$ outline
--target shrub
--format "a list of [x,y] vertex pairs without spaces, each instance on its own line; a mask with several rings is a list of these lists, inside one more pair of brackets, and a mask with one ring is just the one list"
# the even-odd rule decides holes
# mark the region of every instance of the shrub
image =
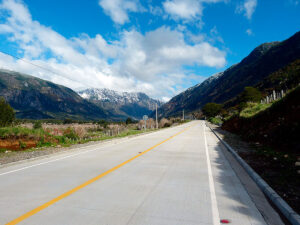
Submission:
[[252,103],[247,103],[247,106],[240,112],[240,116],[243,117],[251,117],[259,113],[260,112],[265,110],[271,106],[273,104],[268,104]]
[[216,117],[211,117],[211,119],[210,117],[208,121],[214,124],[218,125],[222,125],[223,122],[220,118]]
[[27,147],[26,143],[24,143],[21,141],[19,141],[19,145],[21,149],[25,149]]
[[126,120],[126,124],[129,125],[127,124],[132,124],[133,122],[133,121],[129,116]]
[[64,136],[70,139],[75,140],[79,139],[78,135],[75,133],[74,129],[70,128],[67,128],[64,132]]
[[65,120],[64,118],[63,124],[70,124],[74,122],[72,119],[66,118]]
[[12,108],[4,99],[5,98],[0,98],[0,127],[11,126],[15,118],[15,114],[13,109]]
[[106,129],[108,125],[108,122],[104,120],[101,120],[97,122],[98,124],[102,126],[102,127]]
[[172,124],[170,123],[172,122],[165,118],[162,118],[159,123],[159,127],[162,128],[170,127]]
[[38,120],[34,122],[33,129],[41,129],[42,128],[42,124],[40,120],[39,122]]
[[242,93],[240,99],[241,97],[241,102],[259,102],[261,100],[262,96],[261,92],[257,89],[253,87],[245,87],[243,92]]
[[222,106],[221,104],[213,103],[207,103],[202,109],[203,112],[205,116],[210,117],[214,117],[218,115],[221,111],[222,110]]

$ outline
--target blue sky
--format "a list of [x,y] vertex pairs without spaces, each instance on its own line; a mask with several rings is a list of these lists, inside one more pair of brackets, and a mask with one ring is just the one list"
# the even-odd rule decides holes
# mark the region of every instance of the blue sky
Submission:
[[[187,88],[196,84],[215,73],[223,70],[238,62],[247,55],[257,46],[265,42],[285,40],[300,29],[300,0],[294,0],[142,0],[91,0],[87,1],[55,0],[48,1],[32,0],[2,0],[0,4],[0,50],[22,58],[18,60],[0,53],[0,67],[23,72],[64,85],[76,90],[92,87],[107,88],[122,91],[142,91],[153,97],[166,100]],[[26,61],[46,68],[54,73],[32,66]]]

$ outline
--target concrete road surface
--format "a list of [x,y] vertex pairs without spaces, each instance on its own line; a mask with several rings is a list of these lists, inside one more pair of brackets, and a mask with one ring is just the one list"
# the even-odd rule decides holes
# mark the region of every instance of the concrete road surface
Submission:
[[42,158],[18,163],[0,168],[0,224],[15,224],[46,225],[50,224],[65,225],[180,225],[220,224],[220,220],[225,219],[229,220],[230,224],[243,225],[256,225],[267,224],[251,199],[222,152],[217,139],[205,125],[203,121],[195,121],[183,125],[132,138],[127,138],[107,143],[100,143],[71,151]]

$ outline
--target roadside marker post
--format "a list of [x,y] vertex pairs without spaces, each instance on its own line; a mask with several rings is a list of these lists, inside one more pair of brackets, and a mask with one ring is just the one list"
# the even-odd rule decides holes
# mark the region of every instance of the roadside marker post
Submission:
[[143,119],[145,123],[145,127],[144,128],[146,132],[146,129],[148,117],[149,116],[145,115],[144,114]]

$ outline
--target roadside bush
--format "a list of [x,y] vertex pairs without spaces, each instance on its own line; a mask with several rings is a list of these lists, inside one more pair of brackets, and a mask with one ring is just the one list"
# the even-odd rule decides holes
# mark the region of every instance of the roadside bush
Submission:
[[80,126],[75,126],[73,129],[75,134],[76,134],[77,137],[82,138],[86,136],[87,134],[87,130],[84,128]]
[[222,110],[222,106],[221,104],[213,103],[207,103],[202,109],[203,112],[205,116],[210,117],[214,117],[218,115],[221,111]]
[[241,102],[259,102],[261,100],[262,96],[261,92],[257,89],[253,87],[245,87],[243,93],[241,95]]
[[216,125],[222,125],[223,121],[218,117],[212,117],[208,119],[208,121]]
[[262,111],[263,111],[271,106],[273,104],[268,104],[252,103],[247,103],[246,107],[240,112],[240,116],[243,117],[249,117],[253,116]]
[[104,120],[99,120],[101,121],[96,122],[103,127],[105,130],[107,128],[108,124],[108,122]]
[[65,120],[64,118],[63,124],[70,124],[74,122],[72,119],[66,118]]
[[64,136],[70,139],[75,140],[79,139],[79,137],[74,130],[75,129],[69,128],[67,128],[64,132]]
[[22,141],[19,141],[19,145],[21,149],[25,149],[27,147],[25,142],[24,144]]
[[41,121],[37,121],[39,120],[35,121],[33,125],[33,129],[41,129],[42,128],[42,124]]
[[5,98],[0,98],[0,127],[11,126],[15,118],[15,114],[13,108],[3,99]]
[[132,124],[133,122],[133,121],[129,116],[126,120],[126,124],[129,125],[127,124]]
[[162,128],[170,127],[172,124],[170,123],[172,122],[165,118],[162,118],[159,123],[159,127]]

